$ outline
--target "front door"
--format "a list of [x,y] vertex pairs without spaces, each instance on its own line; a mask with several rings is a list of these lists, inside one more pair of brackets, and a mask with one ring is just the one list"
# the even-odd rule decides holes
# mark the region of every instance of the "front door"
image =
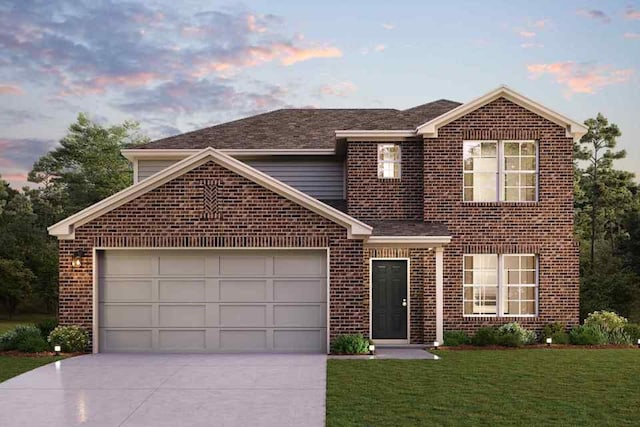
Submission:
[[407,261],[401,260],[372,260],[372,339],[390,339],[407,340],[407,318],[408,306],[407,283]]

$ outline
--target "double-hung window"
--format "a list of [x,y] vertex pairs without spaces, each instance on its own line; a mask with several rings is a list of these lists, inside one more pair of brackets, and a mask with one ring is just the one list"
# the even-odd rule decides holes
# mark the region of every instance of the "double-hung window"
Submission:
[[475,315],[494,316],[535,316],[537,311],[537,260],[534,254],[474,254],[472,255],[464,255],[463,264],[463,314],[471,316]]
[[391,144],[386,143],[382,144],[378,144],[378,178],[383,179],[401,178],[401,148],[399,144]]
[[463,200],[477,202],[505,201],[510,202],[524,202],[537,200],[538,162],[537,142],[529,140],[524,141],[508,140],[485,140],[483,141],[464,141],[463,148]]

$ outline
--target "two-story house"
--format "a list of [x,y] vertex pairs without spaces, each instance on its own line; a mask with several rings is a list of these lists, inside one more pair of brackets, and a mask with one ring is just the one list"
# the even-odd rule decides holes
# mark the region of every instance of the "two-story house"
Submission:
[[92,333],[93,351],[201,352],[326,352],[332,336],[358,332],[380,343],[409,344],[441,341],[445,330],[473,331],[482,326],[517,322],[539,331],[547,322],[578,323],[578,250],[573,238],[572,144],[586,132],[585,127],[503,86],[464,105],[443,99],[408,109],[283,109],[151,142],[122,152],[133,163],[134,185],[50,227],[50,233],[60,239],[60,323],[85,325]]

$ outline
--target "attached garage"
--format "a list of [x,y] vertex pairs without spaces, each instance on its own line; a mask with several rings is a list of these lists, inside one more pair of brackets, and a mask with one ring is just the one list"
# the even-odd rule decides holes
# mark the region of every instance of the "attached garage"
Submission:
[[327,250],[273,250],[269,249],[195,250],[158,249],[154,250],[119,249],[97,251],[98,350],[105,352],[327,352]]

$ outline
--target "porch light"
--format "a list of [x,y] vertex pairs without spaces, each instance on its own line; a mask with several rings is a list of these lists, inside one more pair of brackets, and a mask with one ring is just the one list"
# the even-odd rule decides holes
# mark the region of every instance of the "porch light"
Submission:
[[374,344],[370,344],[368,348],[369,349],[369,353],[370,355],[374,355],[375,351],[375,346]]
[[61,347],[60,345],[56,345],[55,344],[54,349],[56,356],[59,356],[61,351]]
[[438,349],[438,348],[440,344],[438,341],[434,341],[433,343],[433,347],[434,349]]
[[548,347],[550,347],[552,343],[552,339],[553,338],[550,337],[546,338],[546,343]]
[[82,264],[82,258],[85,254],[85,250],[81,249],[78,250],[77,250],[73,253],[72,262],[72,267],[76,268],[81,266]]

